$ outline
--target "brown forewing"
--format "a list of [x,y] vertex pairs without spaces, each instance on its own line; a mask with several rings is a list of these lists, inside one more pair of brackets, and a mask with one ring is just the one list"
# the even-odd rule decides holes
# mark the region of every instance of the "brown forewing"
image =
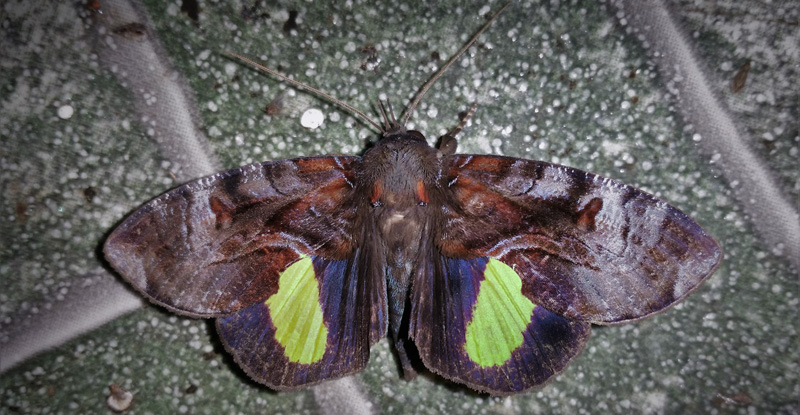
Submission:
[[313,157],[250,165],[197,180],[172,190],[148,203],[125,220],[109,237],[104,248],[106,257],[125,279],[154,302],[183,314],[208,317],[228,314],[266,298],[278,289],[278,275],[302,254],[338,259],[344,258],[354,249],[351,230],[356,212],[353,197],[353,170],[360,161],[358,157]]
[[616,181],[575,169],[542,162],[503,157],[458,155],[449,158],[443,173],[442,184],[452,200],[444,208],[446,220],[438,243],[444,255],[459,258],[482,256],[495,257],[512,266],[523,280],[523,293],[536,303],[567,317],[595,323],[615,323],[638,319],[662,310],[683,298],[713,272],[723,257],[719,246],[702,228],[679,210],[644,192]]

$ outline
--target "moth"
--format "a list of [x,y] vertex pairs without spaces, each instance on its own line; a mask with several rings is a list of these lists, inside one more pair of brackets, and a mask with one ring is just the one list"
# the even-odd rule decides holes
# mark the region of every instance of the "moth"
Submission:
[[[125,219],[108,237],[103,251],[114,268],[137,290],[154,303],[185,316],[216,319],[216,328],[228,352],[251,378],[277,390],[290,390],[358,372],[367,365],[371,346],[389,333],[406,379],[415,378],[420,362],[430,371],[474,389],[496,395],[510,395],[538,386],[562,371],[585,347],[592,324],[611,325],[639,320],[665,310],[691,293],[717,268],[723,254],[714,239],[684,213],[649,194],[625,184],[570,167],[510,157],[456,154],[455,132],[444,137],[439,148],[430,147],[422,133],[405,129],[407,119],[433,81],[462,54],[499,15],[499,11],[422,89],[399,122],[382,106],[383,126],[338,101],[382,130],[382,138],[362,156],[318,156],[253,164],[190,182],[155,198]],[[299,83],[259,66],[289,83]]]

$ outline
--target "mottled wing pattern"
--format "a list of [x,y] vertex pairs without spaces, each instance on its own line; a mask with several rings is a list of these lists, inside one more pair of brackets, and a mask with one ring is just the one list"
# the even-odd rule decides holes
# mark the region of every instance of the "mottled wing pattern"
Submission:
[[438,242],[444,255],[457,258],[484,257],[495,258],[513,268],[522,280],[522,292],[531,301],[567,318],[599,324],[611,324],[639,319],[663,310],[685,297],[714,271],[722,259],[722,252],[714,239],[684,213],[651,195],[619,182],[576,169],[542,162],[505,157],[456,155],[449,158],[441,182],[453,199],[445,209],[445,226]]
[[345,258],[355,250],[351,231],[356,213],[353,192],[354,168],[361,160],[356,157],[312,157],[250,165],[197,180],[172,190],[146,204],[125,220],[107,239],[104,250],[107,259],[124,278],[152,301],[179,313],[196,317],[213,317],[229,314],[267,298],[277,290],[279,273],[303,255],[313,255],[336,260]]
[[582,351],[590,334],[590,324],[564,318],[544,308],[536,306],[521,296],[519,278],[511,275],[517,281],[500,281],[487,270],[491,260],[484,257],[468,259],[446,258],[432,252],[430,260],[417,270],[412,291],[410,332],[422,360],[426,367],[436,373],[480,391],[498,395],[507,395],[520,392],[543,383],[564,370],[569,362]]

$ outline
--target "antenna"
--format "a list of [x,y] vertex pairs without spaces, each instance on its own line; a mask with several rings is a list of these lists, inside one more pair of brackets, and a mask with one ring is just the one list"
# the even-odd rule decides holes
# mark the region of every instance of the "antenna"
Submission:
[[282,74],[248,58],[230,51],[225,51],[226,54],[250,65],[260,70],[276,77],[303,90],[305,90],[322,97],[334,104],[339,106],[352,113],[360,117],[379,130],[384,133],[384,129],[377,123],[371,119],[364,113],[352,106],[322,91],[302,82],[292,79],[287,76]]
[[431,79],[427,82],[423,86],[407,108],[401,119],[401,125],[405,125],[410,117],[413,110],[417,107],[424,96],[432,86],[450,66],[462,56],[488,28],[511,3],[510,1],[509,1],[485,23],[483,27],[476,33],[472,37],[457,53],[450,58],[446,64],[439,69]]
[[[387,127],[383,127],[356,108],[320,90],[302,82],[292,79],[251,59],[230,51],[226,51],[225,54],[239,60],[292,85],[321,97],[361,118],[376,128],[384,135],[388,132]],[[425,83],[405,111],[401,119],[399,126],[405,126],[413,111],[419,104],[421,100],[433,85],[450,66],[466,52],[510,4],[510,0],[485,23],[477,33],[472,36],[470,40],[437,71],[432,78]],[[384,114],[384,118],[388,127],[389,126],[382,104],[381,105],[381,110]],[[391,113],[391,106],[387,103]],[[397,126],[395,121],[392,127]]]

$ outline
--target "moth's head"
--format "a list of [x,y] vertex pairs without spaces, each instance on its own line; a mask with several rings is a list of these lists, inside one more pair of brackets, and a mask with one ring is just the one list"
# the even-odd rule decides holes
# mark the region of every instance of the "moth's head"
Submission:
[[[383,120],[383,124],[380,128],[381,130],[382,138],[394,138],[405,135],[409,132],[405,129],[406,120],[404,117],[400,122],[396,118],[390,101],[387,99],[385,102],[380,100],[378,102],[381,115]],[[418,132],[414,132],[420,135]]]
[[384,119],[384,124],[381,129],[382,138],[387,138],[401,136],[408,132],[403,124],[399,123],[395,120],[390,122],[388,119]]
[[405,126],[410,116],[410,112],[413,108],[406,110],[406,115],[399,120],[395,117],[390,101],[386,100],[385,105],[383,101],[379,101],[379,106],[383,120],[383,126],[381,127],[382,139],[392,138],[393,139],[402,138],[414,141],[419,141],[427,143],[425,136],[421,132],[414,130],[407,130]]
[[421,141],[425,142],[426,140],[425,136],[421,132],[414,130],[407,130],[404,125],[399,124],[395,124],[390,126],[390,128],[386,129],[382,132],[382,138],[398,138],[402,137],[408,139],[416,141]]

